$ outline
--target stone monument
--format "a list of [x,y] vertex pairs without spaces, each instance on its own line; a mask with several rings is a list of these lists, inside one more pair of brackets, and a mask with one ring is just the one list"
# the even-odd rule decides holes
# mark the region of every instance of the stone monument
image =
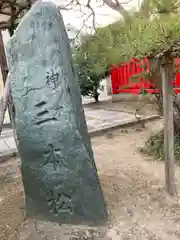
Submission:
[[82,106],[80,91],[77,82],[77,76],[72,61],[72,57],[69,43],[62,17],[58,9],[54,4],[39,1],[34,4],[30,10],[23,18],[12,38],[7,45],[7,53],[9,69],[9,76],[12,87],[12,93],[14,101],[16,113],[16,126],[18,142],[18,147],[21,159],[21,169],[25,195],[25,203],[27,216],[33,217],[44,220],[53,221],[60,223],[97,223],[106,219],[107,215],[102,191],[100,185],[94,160],[93,152],[88,134],[84,113]]

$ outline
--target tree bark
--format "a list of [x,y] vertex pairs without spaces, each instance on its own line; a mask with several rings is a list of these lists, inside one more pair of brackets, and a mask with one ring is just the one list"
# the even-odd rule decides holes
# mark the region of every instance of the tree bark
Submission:
[[164,149],[165,169],[165,182],[166,192],[171,195],[174,195],[176,191],[175,182],[175,173],[174,152],[174,133],[173,112],[173,95],[172,78],[171,80],[172,74],[172,62],[171,66],[170,64],[163,65],[160,70],[162,75],[163,95],[163,100],[164,130]]
[[4,119],[6,111],[8,106],[8,101],[9,103],[11,89],[10,82],[8,79],[5,84],[3,95],[0,101],[0,136],[2,131]]
[[95,101],[95,103],[99,103],[100,101],[99,100],[99,96],[100,94],[96,91],[93,96],[93,97]]
[[4,93],[2,98],[0,101],[0,136],[1,134],[6,111],[8,109],[10,120],[12,126],[14,137],[16,143],[17,145],[17,140],[15,126],[15,114],[13,111],[14,107],[13,100],[11,93],[11,85],[9,80],[7,80],[8,70],[5,51],[3,41],[2,33],[0,30],[0,57],[0,64],[2,73],[2,77],[4,85]]

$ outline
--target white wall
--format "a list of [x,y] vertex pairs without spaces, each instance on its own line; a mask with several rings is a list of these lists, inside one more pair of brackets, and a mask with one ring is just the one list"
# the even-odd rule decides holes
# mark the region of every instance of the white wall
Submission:
[[108,96],[112,94],[111,80],[110,76],[107,77],[102,80],[102,85],[104,86],[104,90],[103,93],[100,93],[105,95]]

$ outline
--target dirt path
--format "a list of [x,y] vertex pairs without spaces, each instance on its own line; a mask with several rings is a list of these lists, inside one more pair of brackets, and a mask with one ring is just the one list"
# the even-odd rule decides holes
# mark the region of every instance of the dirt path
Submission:
[[[180,239],[180,206],[178,198],[171,200],[164,194],[164,164],[153,160],[138,153],[137,148],[141,146],[147,138],[152,130],[151,129],[157,130],[161,124],[161,120],[155,123],[148,124],[148,129],[141,132],[131,129],[126,133],[119,132],[113,135],[111,139],[102,137],[93,140],[94,151],[96,156],[96,160],[105,196],[109,211],[110,218],[110,222],[113,228],[117,230],[123,240],[127,239],[148,240],[153,239],[164,240],[169,239],[173,240]],[[177,179],[180,176],[179,169],[177,169]],[[179,186],[179,180],[177,182]]]
[[[118,240],[151,240],[155,239],[160,240],[175,240],[180,239],[180,207],[179,198],[177,197],[172,200],[168,199],[164,192],[164,164],[154,161],[146,161],[153,160],[138,153],[137,148],[143,144],[152,131],[160,128],[161,120],[148,124],[148,128],[142,131],[132,128],[125,131],[121,131],[92,139],[93,147],[100,178],[102,185],[109,213],[109,227],[115,229],[119,234]],[[23,191],[20,176],[19,167],[16,158],[7,163],[1,164],[0,169],[0,240],[17,240],[18,230],[23,221]],[[177,167],[177,185],[180,186],[180,171]],[[35,238],[28,238],[28,240],[35,240]],[[44,238],[36,238],[40,240]]]

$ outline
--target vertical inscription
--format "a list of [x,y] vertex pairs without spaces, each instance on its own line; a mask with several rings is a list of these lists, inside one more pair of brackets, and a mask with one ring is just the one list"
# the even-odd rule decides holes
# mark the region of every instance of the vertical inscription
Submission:
[[52,88],[53,89],[55,89],[59,86],[57,84],[59,80],[59,73],[55,72],[52,70],[50,71],[52,72],[47,72],[46,80],[46,84]]
[[54,170],[56,170],[59,168],[57,167],[62,167],[62,166],[66,167],[66,163],[65,162],[66,158],[64,157],[63,156],[60,149],[58,148],[53,148],[55,147],[51,144],[48,145],[48,151],[43,154],[45,158],[45,162],[44,162],[43,166],[49,163],[52,163],[53,165]]
[[[35,124],[37,125],[41,125],[49,121],[55,121],[53,122],[57,121],[57,119],[54,115],[52,116],[51,112],[47,111],[49,110],[44,109],[44,106],[47,104],[46,101],[41,101],[39,102],[34,106],[41,109],[40,110],[37,114],[37,120]],[[50,114],[50,118],[49,116]]]
[[49,211],[56,215],[63,213],[67,213],[72,214],[73,210],[72,200],[71,197],[64,193],[56,193],[52,190],[51,189],[49,198],[47,198],[47,203],[49,207]]

